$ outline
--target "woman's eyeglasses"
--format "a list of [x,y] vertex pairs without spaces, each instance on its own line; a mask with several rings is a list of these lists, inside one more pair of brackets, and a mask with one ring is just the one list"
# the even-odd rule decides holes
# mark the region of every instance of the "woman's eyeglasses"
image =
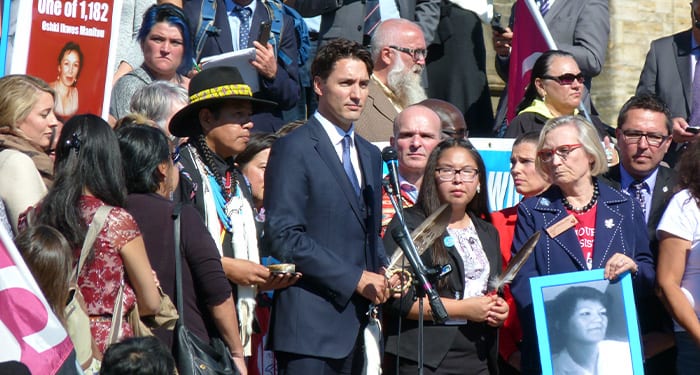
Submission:
[[580,144],[575,144],[563,145],[558,147],[554,149],[544,149],[540,150],[537,154],[541,161],[546,163],[552,161],[555,154],[559,156],[562,160],[566,160],[569,154],[573,151],[579,148],[583,147],[583,145],[579,143]]
[[636,144],[644,137],[649,146],[658,147],[662,145],[670,136],[666,136],[658,134],[652,133],[646,133],[638,131],[630,130],[623,130],[622,133],[627,144]]
[[556,77],[548,75],[543,75],[542,78],[556,81],[559,85],[571,85],[574,81],[578,81],[580,84],[584,82],[584,77],[582,73],[579,73],[575,75],[571,73],[567,73]]
[[456,175],[460,175],[462,182],[473,182],[478,174],[480,170],[467,167],[460,169],[451,168],[447,167],[443,167],[435,169],[438,177],[441,181],[453,181]]

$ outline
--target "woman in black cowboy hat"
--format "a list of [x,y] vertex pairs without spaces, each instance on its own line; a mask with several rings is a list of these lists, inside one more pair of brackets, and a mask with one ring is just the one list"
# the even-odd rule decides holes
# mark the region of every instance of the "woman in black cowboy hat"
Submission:
[[267,268],[259,264],[260,257],[250,189],[242,175],[234,166],[233,158],[246,148],[253,125],[250,115],[273,107],[275,103],[253,97],[251,89],[243,80],[238,70],[232,67],[219,67],[205,70],[194,77],[189,86],[190,103],[174,115],[169,126],[170,132],[176,136],[190,138],[180,150],[181,162],[194,187],[193,203],[202,216],[221,253],[223,266],[227,278],[236,285],[237,307],[241,328],[241,333],[246,355],[250,355],[249,341],[252,325],[257,290],[275,289],[293,284],[299,278],[289,274],[271,275]]

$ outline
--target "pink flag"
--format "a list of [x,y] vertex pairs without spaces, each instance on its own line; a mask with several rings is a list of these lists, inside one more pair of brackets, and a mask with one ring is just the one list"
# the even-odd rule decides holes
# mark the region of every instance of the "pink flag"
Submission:
[[[0,226],[0,347],[0,362],[9,361],[19,361],[26,365],[33,374],[55,374],[61,369],[63,373],[77,373],[77,363],[71,353],[74,347],[67,333],[49,306],[6,230]],[[73,358],[69,364],[69,358]]]
[[507,119],[509,123],[517,114],[516,109],[518,105],[523,98],[526,88],[529,83],[531,70],[538,57],[544,52],[550,49],[534,17],[526,3],[527,0],[517,0],[515,8],[515,12],[513,36],[509,67],[508,87]]

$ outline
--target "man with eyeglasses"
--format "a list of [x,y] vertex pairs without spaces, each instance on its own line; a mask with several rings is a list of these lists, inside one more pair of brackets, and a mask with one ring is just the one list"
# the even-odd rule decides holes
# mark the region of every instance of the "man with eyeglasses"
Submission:
[[421,84],[421,74],[425,66],[426,46],[422,31],[417,24],[405,19],[391,19],[382,22],[378,27],[372,38],[371,47],[372,58],[374,63],[374,70],[370,81],[368,98],[360,118],[355,124],[357,133],[371,142],[386,142],[393,134],[392,130],[395,117],[405,108],[426,98],[426,94]]
[[[620,164],[611,167],[603,177],[608,180],[610,185],[627,193],[639,202],[645,215],[651,251],[656,262],[658,255],[658,241],[656,237],[656,228],[676,185],[677,175],[675,171],[663,165],[662,161],[671,143],[672,120],[669,110],[659,98],[649,94],[643,94],[630,98],[623,106],[618,117],[617,135],[620,160]],[[644,299],[639,310],[639,318],[645,343],[646,355],[645,374],[669,373],[675,367],[675,354],[673,348],[672,324],[669,316],[658,299],[654,296]]]
[[695,75],[700,71],[700,20],[700,0],[690,1],[692,28],[684,31],[652,41],[639,81],[636,94],[647,93],[655,94],[668,105],[671,114],[673,125],[672,137],[674,142],[665,158],[672,168],[684,149],[687,142],[694,142],[700,140],[700,133],[694,128],[700,128],[700,74]]

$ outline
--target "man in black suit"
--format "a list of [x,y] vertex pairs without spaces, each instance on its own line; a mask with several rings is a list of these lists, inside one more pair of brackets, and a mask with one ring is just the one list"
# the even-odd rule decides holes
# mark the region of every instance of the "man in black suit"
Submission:
[[336,39],[319,49],[311,68],[314,90],[319,97],[318,110],[307,123],[276,142],[272,148],[266,171],[264,205],[267,211],[265,238],[274,256],[284,262],[294,263],[303,276],[297,284],[276,292],[271,325],[271,347],[276,353],[280,374],[360,374],[363,368],[362,332],[367,323],[367,314],[370,304],[383,304],[389,297],[388,281],[382,273],[387,260],[379,235],[381,212],[381,155],[377,148],[354,133],[354,122],[359,118],[367,97],[372,64],[370,54],[358,43],[343,39]]
[[[255,97],[276,102],[279,107],[253,114],[254,132],[274,132],[283,126],[282,111],[292,109],[300,98],[299,69],[296,61],[297,51],[297,40],[294,27],[293,19],[284,14],[279,47],[275,50],[270,42],[264,45],[257,42],[261,21],[271,21],[273,14],[272,9],[261,0],[213,0],[216,6],[214,25],[218,30],[218,34],[207,37],[200,57],[206,57],[252,47],[256,48],[256,58],[250,63],[258,71],[260,91],[254,93]],[[202,9],[206,4],[206,0],[183,0],[183,9],[193,29],[193,33],[198,32],[194,25],[199,25]],[[246,45],[241,45],[242,19],[247,19],[248,35]],[[288,64],[282,60],[280,51],[294,60]]]
[[[649,93],[631,97],[619,112],[617,134],[620,160],[620,164],[610,168],[605,177],[610,180],[610,184],[634,197],[642,206],[645,216],[652,253],[655,261],[658,257],[658,241],[656,237],[656,228],[676,185],[676,172],[660,164],[671,143],[672,121],[669,110],[661,100]],[[675,353],[670,349],[673,345],[672,327],[669,315],[654,296],[641,301],[638,306],[640,322],[645,343],[645,374],[667,373],[675,367]]]

